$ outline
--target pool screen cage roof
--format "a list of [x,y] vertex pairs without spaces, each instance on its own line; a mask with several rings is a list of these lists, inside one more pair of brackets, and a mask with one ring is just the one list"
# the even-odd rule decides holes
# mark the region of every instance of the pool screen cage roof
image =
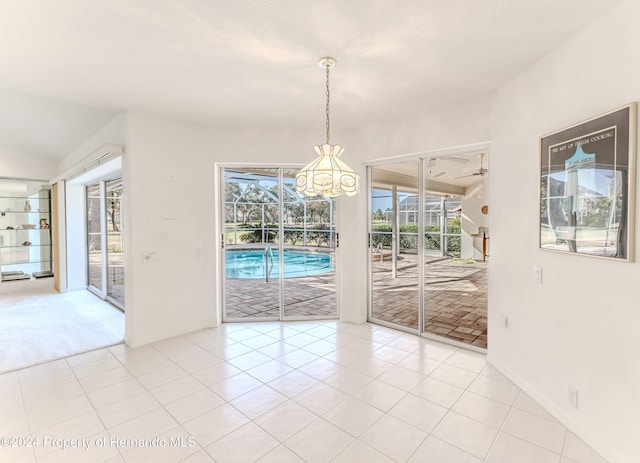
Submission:
[[[271,225],[277,223],[279,210],[278,168],[232,169],[224,168],[225,192],[225,220],[228,228],[232,228],[236,237],[241,229],[245,229],[248,223],[255,224],[266,230]],[[311,229],[317,234],[325,232],[331,243],[334,232],[334,219],[333,215],[334,199],[322,196],[314,197],[307,197],[295,191],[295,169],[283,169],[282,197],[285,228],[298,228],[303,230],[304,235],[303,242],[306,246]],[[263,232],[263,237],[267,237],[268,233]]]
[[[460,212],[460,207],[462,202],[462,198],[448,198],[443,196],[429,195],[425,195],[424,200],[425,225],[436,225],[440,223],[440,217],[444,214],[449,217]],[[413,223],[417,223],[419,211],[419,199],[418,194],[404,191],[399,191],[397,209],[399,225]],[[390,191],[385,188],[375,188],[373,195],[379,197],[383,197],[386,195],[390,195]],[[384,212],[387,223],[391,223],[393,216],[393,211],[389,208]]]

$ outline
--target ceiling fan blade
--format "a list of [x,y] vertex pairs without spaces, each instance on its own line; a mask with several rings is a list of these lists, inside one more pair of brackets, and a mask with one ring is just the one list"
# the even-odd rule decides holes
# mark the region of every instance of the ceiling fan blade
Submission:
[[485,153],[481,153],[480,158],[480,168],[473,172],[473,173],[463,176],[454,178],[456,179],[460,179],[469,177],[480,176],[482,177],[488,173],[488,169],[484,168],[483,165],[483,161]]
[[436,178],[446,174],[446,172],[444,171],[439,173],[435,175],[434,174],[434,178]]
[[467,163],[469,160],[465,158],[454,156],[442,156],[437,159],[461,163]]

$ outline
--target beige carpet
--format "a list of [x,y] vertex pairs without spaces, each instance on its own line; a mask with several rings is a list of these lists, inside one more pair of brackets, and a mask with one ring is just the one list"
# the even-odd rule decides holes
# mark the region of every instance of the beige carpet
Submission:
[[124,314],[112,306],[87,291],[77,291],[61,294],[51,290],[39,291],[34,294],[0,294],[0,373],[6,372],[119,343],[124,337]]

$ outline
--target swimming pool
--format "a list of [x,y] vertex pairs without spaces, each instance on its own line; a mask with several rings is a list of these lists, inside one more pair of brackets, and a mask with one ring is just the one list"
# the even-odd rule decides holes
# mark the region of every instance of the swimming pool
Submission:
[[[284,278],[290,278],[322,274],[335,271],[335,266],[332,261],[329,253],[325,253],[309,251],[284,250]],[[265,279],[265,249],[252,249],[250,250],[227,250],[225,258],[226,278],[251,279]],[[276,248],[273,252],[273,268],[269,260],[270,278],[275,279],[279,277],[280,265],[279,261],[280,254]]]

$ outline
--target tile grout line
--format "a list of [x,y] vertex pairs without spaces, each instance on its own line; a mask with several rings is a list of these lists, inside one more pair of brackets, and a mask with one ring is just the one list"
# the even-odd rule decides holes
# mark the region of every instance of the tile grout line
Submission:
[[[247,425],[252,423],[266,433],[282,446],[286,448],[290,451],[295,454],[292,449],[286,446],[284,442],[279,440],[278,438],[274,436],[267,430],[260,426],[259,424],[255,423],[255,420],[259,418],[261,416],[269,412],[278,406],[278,405],[275,406],[265,411],[253,419],[234,406],[231,402],[231,401],[241,397],[253,391],[259,387],[261,386],[257,386],[257,387],[247,391],[231,400],[227,400],[226,398],[222,397],[220,398],[225,401],[224,402],[246,418],[248,422],[222,435],[217,439],[213,442],[207,445],[211,445],[215,443],[241,428]],[[283,394],[274,389],[266,383],[260,379],[248,373],[246,369],[242,369],[238,368],[241,372],[246,374],[250,376],[258,381],[264,386],[268,387],[278,393]],[[255,352],[257,352],[261,353],[258,349],[248,346],[241,341],[236,341],[236,343],[239,343],[251,349],[251,351],[247,352],[246,352],[235,357],[230,358],[234,358],[239,357],[243,355]],[[205,384],[202,383],[190,373],[185,370],[184,370],[188,375],[194,377],[194,379],[200,382],[207,389],[208,389],[215,394],[218,395],[218,394]],[[165,409],[178,423],[184,430],[188,435],[189,433],[182,425],[169,411]],[[207,451],[204,446],[200,446],[201,450],[207,455],[213,459],[213,455],[212,457]],[[259,336],[264,335],[269,335],[266,333],[261,333],[256,331],[257,335],[246,339],[252,339]],[[277,342],[285,342],[282,340],[276,339],[271,336],[268,336],[274,339],[274,343]],[[181,368],[174,360],[168,357],[167,358],[177,366]],[[228,359],[223,358],[222,361],[225,363],[229,364]],[[292,397],[284,396],[287,397],[287,401],[289,400],[293,400],[293,398]],[[271,358],[271,360],[276,360],[277,362],[279,357],[277,358]],[[270,451],[260,457],[261,458],[271,452],[272,451]],[[295,368],[291,371],[297,371],[298,369],[299,368]],[[217,355],[216,354],[207,350],[207,352],[209,352],[213,354],[213,355]],[[301,349],[295,346],[294,346],[292,347],[296,347],[296,351],[297,350]],[[208,412],[204,412],[203,414],[197,416],[201,416]],[[278,378],[280,377],[285,375],[286,373],[285,374],[278,376]],[[315,415],[311,410],[307,410],[310,412],[314,414]],[[321,418],[321,417],[317,415],[316,414],[317,418]],[[318,420],[314,420],[313,422],[309,424],[309,425],[316,421]],[[159,352],[164,355],[160,350]],[[249,326],[247,329],[251,329]],[[301,393],[305,391],[300,391],[300,393]],[[164,408],[162,404],[160,405]],[[299,433],[302,429],[298,431]],[[232,363],[231,366],[233,366]],[[276,330],[271,330],[274,331]],[[235,376],[237,375],[232,375]],[[218,408],[220,407],[215,407]],[[293,436],[288,436],[291,437]]]
[[[183,371],[189,376],[204,386],[204,389],[207,389],[221,398],[224,402],[226,404],[232,407],[252,422],[249,418],[231,404],[224,397],[220,396],[207,385],[202,382],[192,374],[185,370],[173,359],[169,357],[152,344],[151,347],[168,360]],[[185,433],[191,437],[193,437],[189,431],[185,428],[183,423],[176,418],[155,396],[144,384],[140,383],[142,387],[159,405],[177,424]],[[213,460],[213,458],[207,451],[204,446],[198,443],[199,448],[182,460],[184,460],[191,457],[200,451],[202,451]],[[210,445],[223,438],[238,429],[246,425],[246,422],[245,424],[221,436],[215,441],[209,444]],[[208,410],[193,418],[192,420],[204,415],[212,410]],[[164,385],[180,380],[182,378],[179,378]],[[216,354],[207,350],[209,352],[217,357]],[[189,339],[194,345],[199,345],[197,344]],[[213,408],[215,409],[221,407],[222,405]],[[227,359],[221,359],[226,363]],[[135,378],[137,381],[137,376]]]
[[[166,411],[176,422],[180,428],[181,428],[188,434],[181,424],[164,406],[145,385],[140,382],[137,375],[133,375],[120,360],[117,355],[110,351],[109,348],[105,348],[109,353],[132,377],[141,388],[157,403],[158,407]],[[97,409],[89,397],[87,392],[77,376],[75,371],[71,365],[67,362],[84,394],[91,405],[93,410],[105,429],[105,432],[110,436],[112,436],[108,428],[104,422]],[[115,425],[114,427],[123,425],[151,412],[147,411],[140,414]],[[149,347],[153,348],[161,355],[174,364],[176,363],[152,345]],[[143,373],[145,374],[154,372],[164,368],[159,366],[159,368]],[[124,453],[120,451],[120,448],[117,448],[118,453],[124,460]],[[106,387],[113,386],[124,382],[127,380],[123,380]],[[121,400],[105,406],[110,406],[122,401]],[[199,381],[197,378],[193,378],[197,381]],[[96,373],[101,375],[102,372]],[[179,378],[174,381],[180,380]],[[204,450],[200,445],[199,447]]]
[[122,344],[124,344],[124,340],[110,344],[103,346],[88,349],[88,350],[60,356],[61,357],[56,357],[42,361],[27,365],[16,368],[3,371],[0,371],[0,376],[10,373],[18,373],[18,372],[36,367],[78,356],[98,351]]
[[565,433],[564,433],[562,446],[560,454],[561,460],[565,453],[565,449],[567,442],[569,430],[565,426]]
[[[499,438],[503,432],[504,427],[513,409],[513,403],[509,409],[508,413],[506,415],[498,431],[484,457],[481,461],[486,462],[488,457],[490,456]],[[517,395],[513,402],[514,404],[517,399]]]
[[[511,415],[513,411],[521,412],[539,419],[551,422],[553,422],[537,415],[526,410],[521,409],[512,405],[500,429],[499,437],[500,433],[502,433],[543,450],[553,454],[557,456],[561,459],[563,455],[561,453],[559,454],[543,446],[513,434],[503,429],[508,419]],[[566,440],[567,433],[568,429],[563,425],[564,430],[563,443],[563,448]],[[519,389],[519,394],[524,392]],[[514,400],[514,405],[517,398],[519,396],[516,396],[516,400]]]
[[[461,413],[457,412],[453,409],[460,400],[465,393],[466,392],[474,392],[469,390],[469,388],[478,377],[481,376],[481,372],[477,372],[475,377],[464,390],[460,395],[448,409],[444,416],[440,419],[437,425],[435,426],[430,434],[435,438],[440,440],[472,457],[477,458],[476,456],[452,443],[433,435],[433,431],[443,422],[446,417],[452,413],[455,413],[470,419],[475,422],[491,427],[485,423],[475,419],[476,418],[469,417]],[[453,352],[443,363],[443,364],[455,354]],[[447,384],[451,384],[444,381],[441,381]],[[437,379],[436,377],[431,379]],[[483,459],[480,461],[484,461],[484,457]],[[497,434],[495,439],[497,438]]]
[[[253,419],[248,416],[238,409],[232,404],[230,402],[223,398],[228,405],[232,407],[249,420],[249,422],[221,436],[215,441],[210,444],[211,445],[216,442],[217,442],[232,433],[248,424],[252,423],[276,441],[280,445],[295,455],[300,457],[302,459],[295,451],[287,446],[285,442],[281,440],[277,437],[273,435],[266,429],[254,421],[268,413],[274,409],[281,404],[275,406],[270,408],[259,415]],[[309,412],[313,414],[316,418],[307,425],[300,429],[295,432],[292,436],[288,436],[287,440],[310,426],[314,423],[321,419],[326,422],[321,415],[319,415],[300,404],[297,404]],[[270,388],[281,395],[282,393],[274,389],[262,380],[248,373],[246,369],[239,369],[244,373],[259,381],[262,385]],[[274,358],[268,356],[273,360],[277,361],[293,369],[291,371],[299,371],[299,367],[300,368],[306,365],[311,362],[311,361],[299,366],[295,368],[288,364],[284,363],[279,360],[282,356]],[[301,394],[312,387],[307,388],[291,397],[285,396],[287,400],[283,404],[289,401],[293,401],[297,403],[293,398],[296,395]],[[247,347],[250,347],[252,350],[246,354],[257,352],[263,354],[260,352],[260,348],[255,348],[248,346],[241,341],[237,341]],[[276,339],[271,336],[267,333],[258,333],[258,335],[265,335],[271,337],[275,342],[282,343],[287,343],[282,339]],[[258,388],[254,388],[242,394],[234,399],[234,400],[245,395]],[[265,454],[259,457],[262,458],[272,452],[276,447]],[[289,372],[272,379],[274,380],[280,378],[291,372]],[[293,352],[296,350],[303,350],[305,349],[295,346],[291,346],[296,348]],[[211,455],[203,448],[204,452],[213,459],[213,456]],[[228,359],[223,359],[224,363],[228,363]],[[271,332],[276,330],[269,331],[269,333]],[[252,337],[247,339],[253,339]],[[256,366],[263,365],[261,364]],[[282,328],[282,321],[281,326]]]
[[[161,409],[170,416],[176,425],[173,430],[181,429],[186,435],[191,435],[184,426],[153,393],[150,388],[146,386],[139,380],[140,376],[158,371],[167,367],[174,367],[179,369],[184,375],[161,384],[157,387],[169,385],[184,378],[191,378],[200,384],[204,390],[208,390],[219,396],[217,392],[181,366],[180,362],[188,361],[199,356],[200,354],[192,356],[182,352],[182,348],[189,349],[194,345],[207,353],[201,355],[210,355],[222,361],[211,366],[233,365],[229,361],[241,356],[258,353],[270,358],[263,363],[241,367],[236,367],[238,371],[254,379],[260,385],[256,387],[266,386],[285,397],[284,401],[271,407],[252,418],[234,406],[231,402],[255,390],[255,387],[231,399],[220,396],[224,404],[231,407],[248,420],[247,422],[235,428],[220,436],[210,445],[251,424],[255,426],[272,438],[277,445],[259,458],[263,458],[280,446],[298,456],[285,442],[320,420],[352,438],[349,444],[334,457],[332,461],[338,458],[357,442],[370,448],[382,455],[388,456],[378,448],[370,445],[361,439],[364,434],[386,416],[395,418],[425,434],[425,436],[407,459],[412,458],[430,437],[440,440],[448,445],[476,458],[475,456],[443,439],[438,438],[433,433],[450,414],[455,413],[470,420],[498,430],[482,460],[486,462],[496,447],[498,439],[504,435],[508,436],[548,452],[561,458],[566,449],[569,432],[568,428],[563,426],[562,448],[559,455],[545,447],[505,431],[506,424],[511,416],[517,411],[544,421],[551,421],[528,410],[516,406],[518,399],[524,392],[511,383],[497,379],[483,373],[487,369],[486,358],[484,367],[479,371],[466,368],[448,362],[461,350],[453,349],[442,361],[423,356],[440,364],[425,375],[421,370],[414,370],[400,364],[411,355],[421,356],[422,344],[416,349],[410,351],[389,345],[398,340],[399,336],[379,342],[379,346],[369,352],[356,351],[362,359],[377,360],[390,363],[389,367],[374,377],[374,370],[368,369],[366,374],[353,368],[356,362],[352,362],[345,366],[326,357],[347,346],[338,346],[337,340],[325,341],[329,337],[335,337],[341,330],[337,328],[332,328],[333,333],[326,333],[320,337],[315,334],[311,334],[307,332],[323,325],[320,321],[303,330],[297,330],[297,333],[282,333],[281,328],[287,325],[280,321],[280,329],[276,329],[265,332],[254,330],[250,325],[243,328],[255,331],[256,335],[239,341],[229,337],[235,344],[239,344],[250,350],[229,358],[220,357],[217,353],[219,346],[211,350],[205,347],[208,343],[202,338],[203,345],[191,339],[185,335],[174,337],[188,343],[179,342],[175,345],[168,344],[163,352],[154,342],[150,346],[154,353],[169,362],[165,365],[151,370],[142,374],[132,374],[117,354],[111,351],[111,346],[93,350],[98,351],[103,349],[110,355],[104,359],[80,363],[76,367],[104,361],[108,358],[113,358],[143,390],[146,394],[150,395],[157,406],[154,410]],[[420,396],[414,393],[417,386],[426,379],[436,380],[451,387],[460,387],[455,384],[430,376],[440,368],[444,365],[473,373],[473,379],[463,388],[462,392],[450,406],[446,408],[446,412],[435,424],[430,432],[425,432],[403,419],[390,414],[391,410],[402,400],[411,395],[425,401],[442,407],[442,405]],[[360,400],[357,393],[373,382],[379,382],[402,391],[402,397],[396,401],[386,410],[362,400],[362,402],[383,413],[372,422],[357,436],[328,420],[325,416],[349,399]],[[503,402],[473,391],[470,388],[480,377],[498,383],[510,385],[516,388],[517,393],[509,405],[509,409],[499,428],[495,428],[482,421],[454,410],[455,406],[460,403],[464,394],[470,393],[499,404],[507,405]],[[296,404],[311,414],[314,418],[309,424],[296,431],[285,439],[281,440],[260,425],[256,421],[262,416],[270,412],[279,406],[287,403]],[[317,360],[324,360],[332,363],[340,369],[345,368],[349,371],[368,377],[369,381],[354,392],[348,393],[325,382],[330,377],[336,373],[320,379],[301,370]],[[346,396],[320,415],[296,401],[295,397],[307,391],[318,384],[334,389]],[[315,338],[313,342],[300,347],[292,345],[292,352],[302,352],[313,356],[313,360],[307,361],[299,365],[293,367],[281,360],[287,353],[276,357],[263,353],[262,349],[275,344],[286,344],[287,336],[297,336],[301,334],[306,334]],[[314,384],[301,390],[290,396],[279,391],[268,384],[270,382],[280,378],[291,372],[298,372],[313,378]],[[408,390],[396,386],[380,378],[386,372],[395,367],[403,368],[410,372],[423,376],[415,386]],[[266,382],[248,372],[250,370],[271,361],[276,361],[288,367],[292,370]],[[110,434],[89,394],[69,360],[76,356],[64,357],[64,365],[71,370],[73,381],[80,386],[81,393],[90,404],[93,411],[100,421],[105,432]],[[385,347],[393,348],[407,354],[398,360],[391,361],[375,357],[374,352]],[[306,347],[318,341],[330,342],[337,348],[322,355],[306,350]],[[364,340],[370,343],[374,343],[373,331],[363,330],[355,330],[346,333],[355,338],[348,344],[352,344]],[[31,425],[27,411],[22,379],[18,371],[16,373],[23,410],[29,431],[31,433]],[[266,336],[275,340],[266,346],[254,347],[244,343],[262,336]],[[209,454],[204,446],[198,445],[193,452],[183,458],[188,459],[201,451],[206,455],[213,459],[213,455]],[[126,423],[145,415],[148,411],[133,417],[117,426]],[[100,376],[118,367],[114,367],[93,374]],[[277,330],[282,334],[278,340],[271,335]],[[123,453],[117,448],[117,454],[124,459]],[[129,379],[128,378],[117,381],[114,385],[121,383]],[[219,332],[219,336],[226,336],[226,332]],[[32,450],[33,456],[37,460],[34,449]],[[220,382],[225,382],[229,378],[223,378]],[[183,397],[188,397],[193,393],[188,393]],[[73,397],[80,397],[79,393]],[[245,364],[250,365],[245,360]]]
[[[81,382],[76,373],[73,367],[69,363],[67,358],[65,360],[74,377],[81,389],[85,397],[90,404],[94,413],[102,425],[105,433],[111,437],[111,435],[107,427],[95,406],[89,397],[87,392],[84,386]],[[113,353],[108,348],[105,348],[114,359],[120,363]],[[122,453],[118,447],[116,447],[116,450],[121,459],[124,459]],[[101,372],[97,374],[103,374]]]
[[[321,420],[331,426],[335,427],[346,434],[353,438],[354,442],[359,441],[359,437],[355,436],[343,429],[326,420],[324,416],[332,410],[337,407],[341,404],[347,399],[342,400],[329,409],[325,411],[321,416],[317,414],[303,405],[298,403],[295,399],[295,395],[296,396],[303,393],[309,389],[314,386],[311,386],[299,392],[291,397],[287,396],[287,401],[292,401],[294,402],[306,410],[314,416],[315,416],[315,419],[309,423],[309,424],[298,430],[293,435],[289,436],[283,441],[277,437],[273,435],[266,429],[261,426],[257,423],[255,423],[255,420],[264,415],[268,413],[278,406],[277,405],[264,412],[254,419],[247,417],[250,421],[252,423],[268,434],[270,436],[277,442],[293,454],[302,458],[301,456],[297,454],[294,450],[287,446],[286,441],[298,433],[301,432]],[[296,350],[302,350],[306,352],[310,353],[316,356],[317,358],[296,367],[291,366],[278,360],[286,354],[276,358],[274,360],[278,361],[289,367],[293,368],[292,372],[293,371],[299,371],[305,375],[307,374],[303,372],[299,369],[319,359],[324,359],[324,356],[320,356],[308,351],[303,348],[307,346],[306,345],[302,347],[292,346],[296,348]],[[328,384],[323,381],[311,376],[315,380],[317,381],[317,384],[323,384],[328,387],[330,387],[344,394],[344,392]],[[241,370],[248,374],[256,379],[266,386],[270,388],[269,384],[264,382],[258,378],[256,378],[249,373],[247,373],[247,370]],[[352,444],[351,443],[337,455],[334,459],[347,450]],[[261,353],[259,348],[251,350],[253,352],[257,352]],[[285,340],[276,340],[277,342],[281,342],[286,344]],[[322,338],[317,338],[316,342],[325,338]],[[354,395],[347,395],[348,398]],[[288,373],[278,376],[281,377]],[[376,422],[384,416],[384,415],[379,418]],[[341,365],[336,363],[336,365],[341,366]],[[224,436],[220,437],[221,440]],[[329,335],[335,335],[333,333]],[[242,412],[239,410],[240,414]],[[376,423],[372,423],[371,427],[372,425]],[[252,392],[248,391],[247,393]],[[268,452],[266,455],[271,452]],[[263,455],[261,458],[265,456]],[[232,404],[229,405],[233,406]]]
[[[33,435],[29,418],[29,414],[27,410],[26,403],[24,399],[24,394],[22,386],[22,380],[18,372],[16,372],[16,379],[18,383],[18,388],[19,388],[22,405],[24,415],[27,425],[28,432],[30,437],[34,436]],[[33,456],[33,462],[37,462],[37,457],[35,451],[35,447],[31,447],[31,452]]]
[[[366,445],[368,445],[360,440],[360,436],[356,436],[325,419],[324,416],[342,404],[350,398],[352,398],[357,391],[352,394],[347,394],[343,391],[331,385],[324,382],[324,380],[334,375],[330,375],[322,380],[320,380],[314,377],[319,383],[332,388],[348,396],[324,412],[323,414],[319,415],[308,409],[303,404],[298,404],[301,406],[317,417],[317,418],[288,438],[287,440],[306,429],[320,420],[338,429],[353,438],[354,440],[350,443],[341,451],[337,455],[330,460],[335,461],[338,457],[344,453],[357,441]],[[334,363],[340,367],[345,368],[350,368],[346,366],[325,358],[325,356],[330,354],[338,350],[338,347],[332,351],[321,356],[316,356],[320,359],[324,359]],[[281,442],[281,444],[295,455],[299,457],[304,461],[301,455],[299,455],[292,449],[285,444],[285,442]],[[375,425],[379,420],[383,418],[384,414],[383,414],[366,429],[361,434],[363,434],[371,427]],[[293,398],[311,388],[307,388],[288,399],[298,403],[298,402]],[[296,371],[310,363],[310,362],[295,368]],[[323,341],[326,336],[318,339]],[[337,328],[334,333],[337,334],[338,330]],[[302,350],[308,352],[303,347]],[[376,449],[380,453],[384,455],[383,453]],[[363,339],[360,336],[359,339]],[[312,361],[318,360],[316,359]]]
[[[246,417],[250,421],[248,422],[253,423],[272,437],[281,445],[282,445],[290,451],[295,454],[296,454],[293,450],[288,447],[285,443],[269,433],[268,431],[257,424],[254,419],[252,419],[233,406],[230,402],[225,400],[226,402],[240,413]],[[329,422],[324,418],[322,417],[325,415],[335,408],[339,406],[340,404],[344,402],[345,401],[341,401],[341,402],[335,405],[330,409],[326,411],[323,415],[317,415],[313,412],[312,411],[307,409],[308,411],[312,413],[317,417],[313,422],[301,429],[296,432],[300,432],[308,427],[312,424],[316,422],[320,419],[322,419],[322,420],[330,425],[335,427],[335,425]],[[292,371],[300,371],[300,367],[301,368],[318,359],[321,359],[326,357],[324,356],[325,355],[321,356],[315,354],[311,352],[311,354],[316,355],[317,358],[311,361],[299,366],[294,368]],[[253,339],[253,337],[241,341],[237,341],[250,348],[251,350],[250,352],[246,352],[246,354],[251,354],[249,353],[257,352],[261,353],[259,348],[254,348],[246,345],[243,341],[245,341],[248,339]],[[381,416],[373,423],[366,429],[368,429],[375,425],[378,421],[388,414],[388,411],[381,410],[376,407],[373,407],[379,410],[384,414]],[[360,436],[355,436],[339,427],[336,427],[339,429],[352,437],[356,440],[361,442],[365,445],[368,445],[367,444],[361,441],[359,437]],[[256,378],[249,373],[248,374],[246,369],[241,369],[241,371],[251,376],[256,379],[262,383],[262,385],[267,385],[265,386],[270,387],[269,385],[258,378]],[[429,437],[430,433],[426,433],[426,434],[425,438],[424,438],[416,449],[416,452],[418,449],[424,442]],[[410,352],[404,351],[407,355],[404,356],[403,359],[412,354],[416,352],[418,349],[415,350]],[[394,342],[397,338],[396,336],[395,338],[389,341],[385,344],[381,345],[378,349],[384,346],[387,346],[389,342]],[[294,346],[297,350],[302,350],[306,352],[310,352],[304,349],[306,345],[302,347]],[[316,380],[320,383],[322,383],[330,387],[332,387],[332,386],[326,383],[325,384],[323,380]],[[259,416],[261,416],[267,413],[275,408],[276,407],[272,407],[272,408],[266,411]],[[455,354],[455,352],[451,352],[451,353],[445,360],[445,361]],[[233,430],[218,439],[219,440],[223,438],[228,435],[235,430]],[[408,425],[412,427],[414,427],[412,424],[400,419],[402,421]],[[404,391],[403,389],[404,395],[404,396],[408,395],[411,391]],[[287,400],[294,400],[295,403],[295,401],[294,396],[290,397],[287,397]],[[338,456],[348,449],[352,444],[351,444],[341,452]],[[398,366],[398,362],[394,362],[392,366]],[[377,379],[374,377],[375,378],[368,377],[372,379],[370,380],[368,384],[372,381]],[[279,360],[282,356],[278,357],[273,360],[279,361],[281,360]],[[276,340],[276,342],[286,342],[283,340]],[[355,393],[352,394],[348,396],[350,397],[354,397]],[[169,358],[172,362],[176,363],[173,359]],[[228,359],[223,359],[224,361],[228,363]],[[477,372],[473,372],[476,373],[476,377],[480,374]],[[252,391],[248,391],[244,393],[246,394],[251,392]],[[358,337],[361,339],[366,339],[368,338]],[[300,391],[299,394],[304,392],[305,391]],[[317,339],[321,340],[324,338],[318,338]],[[383,383],[387,384],[389,383],[387,383],[383,381]],[[376,449],[377,453],[378,452],[380,451]],[[441,365],[445,363],[441,362]],[[202,449],[207,453],[206,450]],[[426,374],[425,378],[428,376]],[[305,408],[306,409],[307,408],[303,406],[303,408]],[[417,427],[416,429],[420,431]],[[240,397],[245,394],[242,394]],[[394,346],[390,346],[388,347],[392,347]],[[281,375],[279,376],[283,376],[285,375]],[[260,417],[256,417],[256,419],[258,418]],[[366,432],[366,430],[362,433]],[[310,388],[305,389],[306,390]],[[307,331],[309,330],[304,330]],[[265,333],[260,333],[263,334]],[[294,335],[295,336],[298,334]],[[256,337],[258,336],[253,336]],[[243,355],[245,354],[240,354]],[[324,354],[327,355],[329,354]],[[364,375],[367,376],[369,375]],[[365,387],[367,386],[362,386]],[[243,425],[244,426],[247,424]],[[291,437],[293,436],[288,436]]]

